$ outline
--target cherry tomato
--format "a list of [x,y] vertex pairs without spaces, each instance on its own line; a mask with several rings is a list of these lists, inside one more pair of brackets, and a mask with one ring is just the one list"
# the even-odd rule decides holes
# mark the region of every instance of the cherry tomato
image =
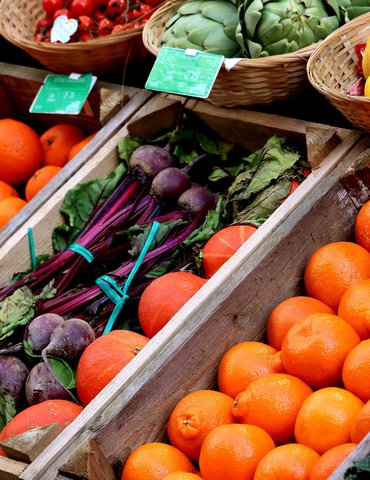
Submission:
[[90,32],[81,32],[78,37],[78,41],[87,41],[93,38],[93,37]]
[[94,9],[94,0],[72,0],[71,7],[71,12],[74,18],[78,18],[78,17],[86,15],[89,16],[91,15]]
[[148,4],[144,3],[142,3],[140,7],[140,11],[142,15],[146,14],[150,12],[152,12],[153,8]]
[[98,33],[103,36],[108,35],[111,33],[114,27],[114,26],[113,22],[106,18],[105,18],[101,20],[100,21],[98,25]]
[[113,28],[112,33],[113,34],[118,32],[125,31],[125,27],[124,26],[120,24],[116,24]]
[[49,17],[52,17],[57,10],[65,8],[64,7],[64,1],[62,0],[42,0],[42,5],[44,9]]
[[40,33],[45,33],[46,30],[52,27],[52,22],[51,18],[47,17],[45,17],[38,22],[36,26],[36,33],[42,32]]
[[101,9],[106,8],[108,1],[109,0],[94,0],[94,8],[96,8]]
[[39,32],[40,33],[36,33],[36,35],[34,37],[34,41],[39,42],[43,41],[44,35],[43,33]]
[[119,17],[119,23],[123,25],[124,25],[131,22],[135,20],[142,15],[140,12],[140,8],[135,6],[136,7],[132,8],[126,12],[126,11],[121,13]]
[[56,11],[53,16],[53,20],[54,22],[56,18],[63,15],[68,16],[66,17],[71,18],[71,12],[69,10],[65,9],[60,9]]
[[102,21],[105,17],[105,15],[104,11],[97,9],[99,10],[95,10],[93,14],[93,19],[97,21],[98,23],[101,19]]
[[126,10],[127,6],[127,4],[126,0],[109,0],[107,6],[107,16],[112,19],[114,19],[119,15]]
[[147,0],[144,2],[152,7],[154,7],[162,3],[164,1],[162,0]]
[[80,16],[78,20],[79,20],[79,31],[81,32],[85,32],[97,30],[97,21],[92,18],[93,17],[85,16]]

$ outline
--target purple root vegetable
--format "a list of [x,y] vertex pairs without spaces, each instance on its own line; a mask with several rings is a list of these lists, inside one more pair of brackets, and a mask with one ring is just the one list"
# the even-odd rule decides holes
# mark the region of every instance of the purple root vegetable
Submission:
[[137,176],[140,178],[154,178],[160,171],[173,165],[174,164],[174,160],[171,154],[165,148],[149,145],[145,145],[137,148],[132,154],[129,161],[130,167],[132,170],[133,176]]
[[76,318],[71,318],[66,321],[55,329],[50,338],[49,344],[43,349],[42,354],[44,360],[47,364],[47,356],[53,356],[62,358],[68,361],[74,361],[79,358],[87,346],[95,340],[95,333],[91,326],[84,320]]
[[159,172],[153,180],[151,188],[151,193],[156,197],[158,197],[162,200],[177,200],[180,195],[186,190],[190,187],[191,183],[189,176],[182,170],[175,167],[169,167]]
[[32,368],[26,380],[25,389],[26,398],[29,405],[33,405],[42,402],[46,400],[61,399],[73,401],[76,401],[75,397],[63,386],[49,368],[44,362],[40,362]]
[[12,355],[0,355],[0,387],[8,394],[13,397],[16,404],[20,401],[22,397],[24,384],[28,375],[29,371],[25,364],[21,360],[16,357]]
[[178,206],[186,211],[190,212],[194,215],[201,211],[205,212],[215,207],[215,195],[208,189],[200,185],[194,185],[190,188],[182,193],[178,200]]
[[45,313],[34,318],[29,324],[25,333],[25,340],[30,342],[32,349],[35,353],[39,353],[49,344],[50,338],[53,333],[57,327],[61,326],[65,321],[61,316],[56,314],[50,313]]

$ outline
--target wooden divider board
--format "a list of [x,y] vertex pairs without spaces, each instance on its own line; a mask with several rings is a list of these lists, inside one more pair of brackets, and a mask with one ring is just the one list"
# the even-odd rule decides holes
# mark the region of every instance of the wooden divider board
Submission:
[[[80,115],[61,115],[29,114],[28,110],[45,77],[49,72],[22,66],[10,65],[0,62],[0,118],[10,112],[9,105],[2,102],[10,101],[16,110],[18,119],[39,127],[39,133],[58,123],[73,123],[89,133],[99,131],[96,135],[82,151],[64,167],[62,171],[47,184],[41,192],[34,197],[4,228],[0,229],[0,247],[23,225],[26,225],[30,217],[41,208],[48,199],[54,195],[56,191],[86,163],[122,126],[139,109],[154,95],[150,92],[132,87],[127,87],[98,81],[88,97],[90,114],[83,111]],[[4,115],[1,114],[4,106]]]
[[[168,416],[176,402],[189,391],[214,386],[218,361],[228,347],[244,339],[263,339],[267,316],[275,304],[287,297],[300,292],[303,267],[312,251],[328,241],[347,238],[352,232],[352,220],[357,210],[353,202],[336,180],[370,144],[359,132],[339,131],[340,142],[326,157],[320,165],[253,236],[250,242],[239,250],[201,290],[182,308],[162,331],[158,333],[131,363],[90,403],[73,423],[66,428],[19,477],[25,480],[63,479],[57,470],[64,464],[71,461],[81,445],[92,437],[117,471],[134,448],[145,442],[165,438],[165,427]],[[160,96],[149,103],[122,129],[50,199],[30,221],[30,226],[34,227],[37,250],[51,244],[47,238],[53,225],[59,223],[58,209],[66,191],[77,182],[106,175],[117,161],[116,141],[129,131],[137,134],[141,125],[149,126],[145,111],[150,115],[150,125],[160,129],[166,102],[170,111],[178,101]],[[228,137],[242,121],[251,135],[251,143],[258,136],[269,138],[277,129],[303,139],[306,128],[313,129],[318,139],[320,127],[309,122],[295,121],[281,117],[240,110],[221,110],[202,102],[188,101],[189,107],[204,119],[208,116],[219,127],[223,124],[223,133]],[[21,229],[14,236],[11,243],[0,248],[1,284],[10,277],[15,265],[20,270],[27,242],[25,231]],[[335,218],[332,231],[327,230],[328,218]],[[161,117],[156,117],[156,104],[159,100]]]

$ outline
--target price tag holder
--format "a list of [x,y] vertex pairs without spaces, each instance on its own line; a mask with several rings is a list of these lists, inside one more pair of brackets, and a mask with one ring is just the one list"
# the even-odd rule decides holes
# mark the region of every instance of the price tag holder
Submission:
[[30,113],[65,114],[74,115],[78,115],[81,111],[91,90],[96,82],[97,78],[90,73],[82,75],[78,74],[64,75],[48,75],[45,79],[44,83],[37,94],[30,108]]
[[146,89],[202,98],[208,98],[224,59],[222,55],[211,54],[192,49],[185,50],[167,47],[162,47],[150,73],[145,86]]

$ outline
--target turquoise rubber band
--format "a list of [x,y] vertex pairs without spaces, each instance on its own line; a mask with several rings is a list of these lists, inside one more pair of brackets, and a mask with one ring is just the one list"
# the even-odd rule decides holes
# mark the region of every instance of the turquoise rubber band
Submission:
[[29,247],[31,259],[32,267],[33,270],[35,270],[37,265],[37,260],[35,250],[35,246],[33,232],[32,228],[28,228],[27,232],[28,236]]
[[96,283],[99,287],[115,305],[113,310],[103,332],[103,335],[110,332],[119,314],[123,308],[126,301],[129,297],[127,293],[131,283],[142,263],[144,258],[153,242],[154,239],[160,225],[160,222],[153,222],[151,229],[143,248],[125,283],[122,290],[120,288],[116,281],[111,277],[107,275],[103,275],[96,280]]
[[77,253],[83,257],[88,263],[91,263],[94,259],[94,254],[86,248],[76,243],[72,243],[68,248],[68,249]]

